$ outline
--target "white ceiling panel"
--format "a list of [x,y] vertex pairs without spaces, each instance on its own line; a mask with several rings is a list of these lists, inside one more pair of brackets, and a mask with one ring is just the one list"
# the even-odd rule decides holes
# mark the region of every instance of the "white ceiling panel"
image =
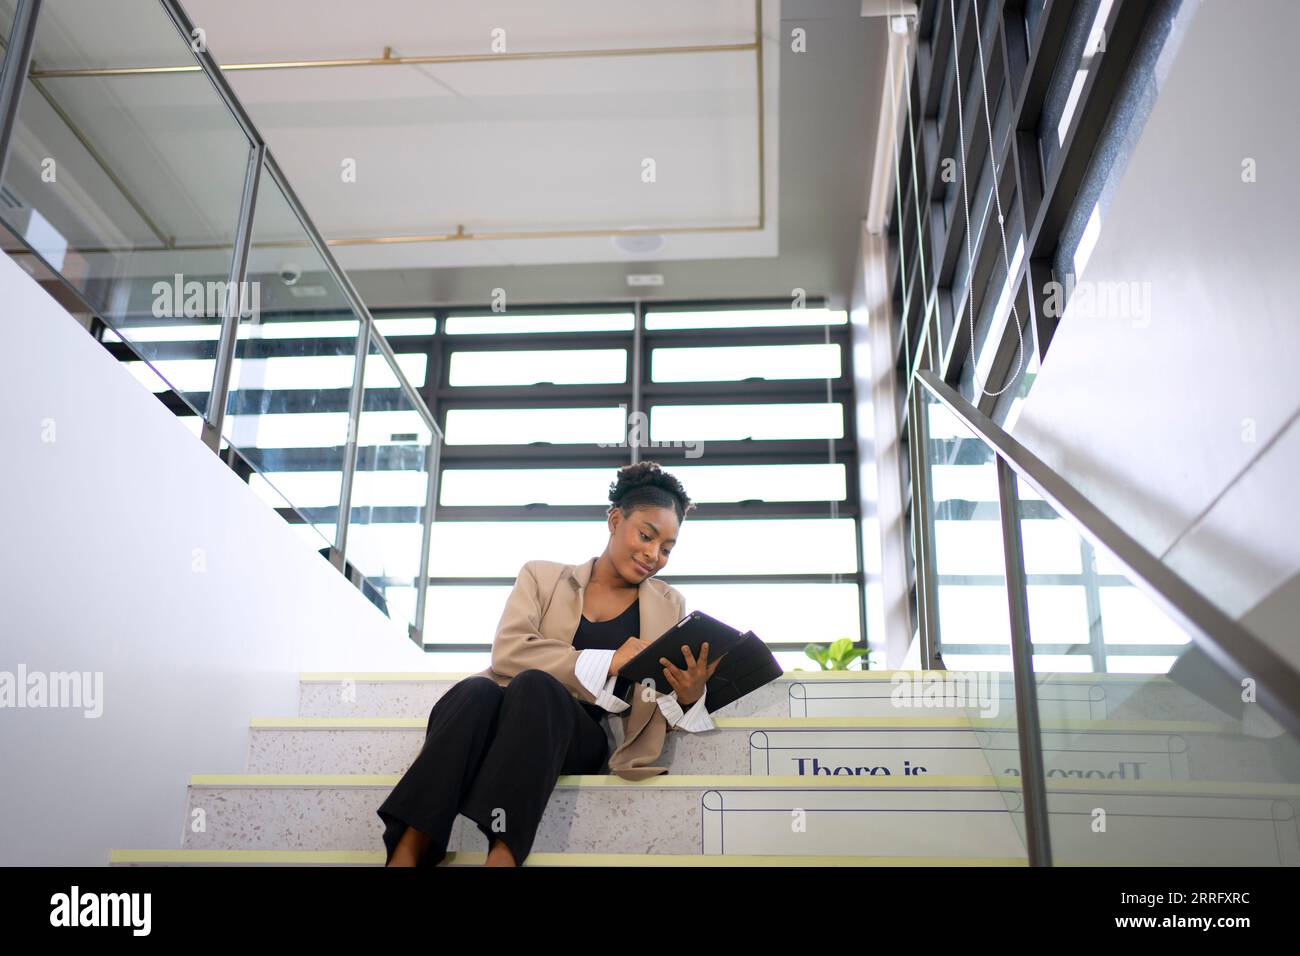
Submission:
[[749,0],[579,0],[539,3],[534,0],[374,0],[364,3],[330,3],[312,0],[190,0],[185,5],[194,23],[207,31],[210,46],[224,63],[379,56],[387,45],[399,56],[491,53],[495,30],[503,30],[506,51],[579,50],[610,47],[686,45],[700,43],[744,43],[754,39],[754,2]]
[[[334,247],[344,267],[403,267],[626,260],[608,237],[557,237],[555,233],[636,229],[665,230],[667,241],[657,258],[775,255],[777,51],[772,41],[765,44],[765,153],[768,190],[764,231],[760,231],[757,60],[753,50],[428,64],[227,71],[227,75],[322,232],[329,239],[539,233],[546,236]],[[753,43],[753,2],[718,3],[569,2],[546,5],[490,2],[429,4],[390,1],[322,13],[321,5],[290,0],[270,5],[241,0],[191,0],[187,7],[221,63],[379,57],[387,46],[394,56],[491,55],[494,29],[503,29],[506,53],[625,49]],[[655,182],[643,182],[643,162],[655,162]],[[778,3],[766,0],[767,17],[775,23]],[[673,233],[716,227],[722,231]]]

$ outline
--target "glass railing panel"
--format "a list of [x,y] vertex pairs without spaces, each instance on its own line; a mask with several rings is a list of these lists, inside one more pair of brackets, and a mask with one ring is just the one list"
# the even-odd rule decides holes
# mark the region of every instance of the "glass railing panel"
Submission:
[[[0,220],[82,296],[199,414],[206,414],[217,346],[211,331],[220,321],[250,149],[250,140],[204,73],[67,74],[71,71],[195,65],[190,48],[156,0],[123,0],[110,4],[45,0],[37,20],[33,56],[34,71],[25,84],[0,197]],[[11,3],[0,16],[7,26]]]
[[16,0],[0,0],[0,67],[2,67],[8,51],[16,9]]
[[361,323],[344,290],[310,240],[309,233],[275,179],[263,170],[252,226],[248,273],[250,315],[241,321],[222,432],[276,490],[295,504],[303,516],[333,542],[335,535],[349,431],[350,402]]
[[[224,437],[221,441],[221,455],[227,460],[233,460],[232,467],[240,474],[245,476],[250,486],[259,497],[285,520],[293,531],[314,550],[328,559],[334,543],[334,525],[313,524],[298,508],[268,477],[257,471],[253,463],[237,449],[231,449]],[[271,476],[278,483],[282,476]]]
[[946,670],[934,672],[927,678],[956,712],[964,711],[972,726],[972,742],[977,751],[969,765],[979,768],[1009,813],[1024,846],[1025,831],[1020,780],[1016,773],[1018,730],[1012,667],[1008,603],[995,456],[989,448],[924,387],[917,385],[920,405],[925,410],[926,446],[924,450],[927,519],[937,600],[941,656]]
[[1118,560],[1086,539],[1021,481],[1017,508],[1030,594],[1030,619],[1053,860],[1056,865],[1300,865],[1300,835],[1295,822],[1300,803],[1300,745],[1252,698],[1251,686],[1229,676],[1135,583]]
[[363,404],[357,434],[357,461],[345,558],[362,573],[395,624],[416,626],[417,594],[430,471],[433,430],[405,392],[387,356],[372,342],[365,372]]
[[948,669],[983,669],[1011,672],[1011,663],[1004,562],[999,515],[996,464],[992,451],[926,390],[920,392],[926,410],[929,503],[942,656]]

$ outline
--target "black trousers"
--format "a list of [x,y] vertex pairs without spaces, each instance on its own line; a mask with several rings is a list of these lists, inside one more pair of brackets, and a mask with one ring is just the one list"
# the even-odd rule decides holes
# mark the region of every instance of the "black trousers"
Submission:
[[599,773],[611,749],[602,723],[594,719],[562,683],[546,671],[531,669],[518,673],[505,688],[484,676],[467,677],[450,688],[431,710],[423,749],[377,812],[386,825],[384,840],[389,861],[408,825],[432,839],[419,865],[435,866],[445,858],[453,822],[458,812],[475,822],[489,843],[502,839],[519,865],[528,857],[540,820],[560,774]]

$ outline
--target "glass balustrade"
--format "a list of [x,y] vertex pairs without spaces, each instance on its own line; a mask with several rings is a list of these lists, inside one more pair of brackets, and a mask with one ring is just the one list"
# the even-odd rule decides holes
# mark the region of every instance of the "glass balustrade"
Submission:
[[[192,29],[181,6],[162,0],[43,0],[35,24],[30,72],[23,83],[0,190],[0,245],[99,336],[110,350],[318,551],[334,560],[403,631],[422,624],[432,510],[429,506],[442,435],[417,390],[424,383],[423,355],[394,356],[211,57],[190,47]],[[16,2],[0,0],[0,33],[7,57]]]
[[[936,682],[966,714],[981,759],[1034,860],[1030,817],[1042,818],[1043,848],[1054,865],[1300,865],[1300,741],[1286,728],[1295,715],[1260,685],[1276,686],[1280,675],[1294,679],[1294,668],[1184,585],[1009,436],[929,372],[921,374],[916,397],[926,426],[921,527],[932,565],[921,572],[938,596],[933,638],[946,670],[934,672]],[[1071,514],[1049,501],[1041,490],[1051,486],[1055,501],[1073,501]],[[1263,662],[1254,670],[1226,666],[1233,660]],[[1027,653],[1016,659],[1019,630]],[[1040,762],[1041,775],[1025,769]]]

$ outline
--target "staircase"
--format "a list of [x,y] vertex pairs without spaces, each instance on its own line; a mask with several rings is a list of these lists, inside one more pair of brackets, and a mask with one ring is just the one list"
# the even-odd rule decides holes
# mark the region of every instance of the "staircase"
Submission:
[[[993,682],[997,714],[935,698],[923,703],[898,699],[896,672],[793,672],[714,714],[715,732],[670,734],[661,759],[672,771],[638,783],[608,774],[559,777],[525,866],[762,865],[1025,865],[1017,743],[1007,674]],[[1245,736],[1240,725],[1168,679],[1141,675],[1038,675],[1054,854],[1063,864],[1300,864],[1300,789],[1288,740]],[[375,811],[422,746],[429,709],[464,674],[301,674],[299,716],[253,719],[246,774],[194,775],[190,782],[186,832],[181,849],[111,851],[111,865],[383,865],[382,824]],[[444,866],[480,865],[488,847],[473,822],[457,817]]]

